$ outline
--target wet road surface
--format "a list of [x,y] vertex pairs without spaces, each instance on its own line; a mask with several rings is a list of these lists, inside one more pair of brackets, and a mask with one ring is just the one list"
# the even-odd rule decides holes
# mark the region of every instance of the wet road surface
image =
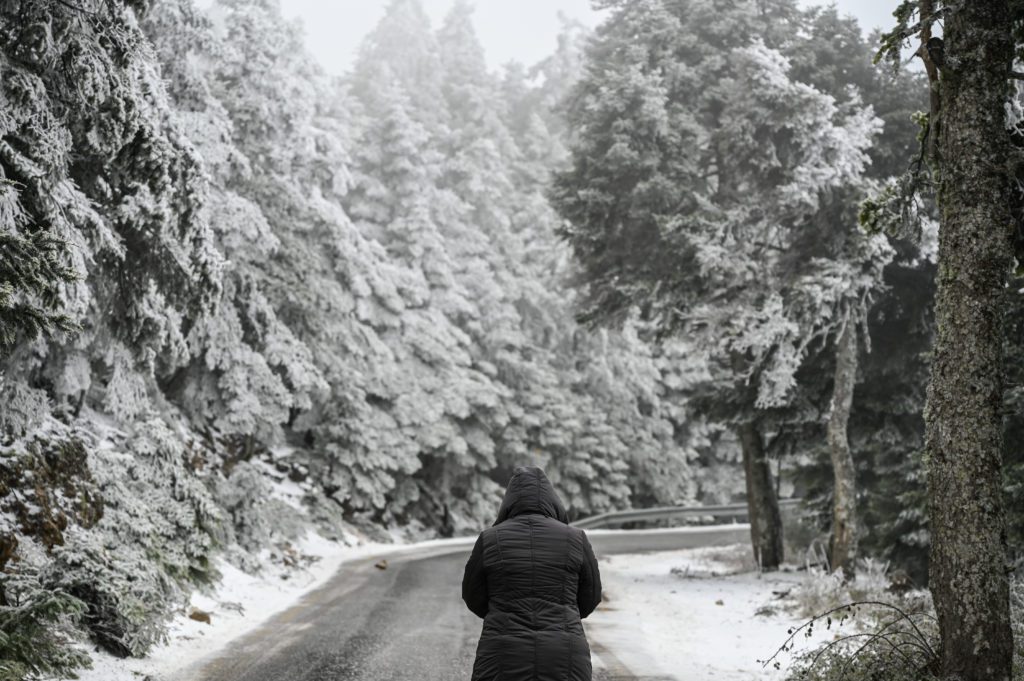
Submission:
[[[482,622],[465,608],[460,597],[461,576],[472,540],[463,544],[412,549],[387,554],[388,569],[376,569],[377,556],[347,563],[325,585],[307,594],[298,604],[279,614],[253,632],[234,641],[215,656],[179,673],[175,681],[468,681]],[[668,530],[613,532],[594,530],[587,532],[598,555],[742,542],[750,532],[744,525],[726,529]],[[652,677],[634,677],[600,641],[590,640],[595,659],[594,681],[663,681]]]

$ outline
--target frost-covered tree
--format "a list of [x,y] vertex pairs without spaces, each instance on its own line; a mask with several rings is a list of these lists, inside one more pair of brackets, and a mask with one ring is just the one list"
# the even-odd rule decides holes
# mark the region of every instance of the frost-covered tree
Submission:
[[416,469],[416,459],[403,458],[402,441],[372,398],[376,376],[389,373],[391,351],[378,339],[372,323],[394,316],[403,309],[400,272],[389,265],[385,250],[361,236],[340,205],[349,185],[347,136],[337,112],[333,86],[304,52],[298,28],[283,21],[276,3],[225,2],[221,4],[224,32],[215,59],[198,57],[209,66],[205,77],[211,100],[192,115],[205,121],[207,151],[217,161],[217,203],[226,251],[231,255],[230,292],[220,315],[198,330],[193,340],[205,353],[182,392],[184,402],[215,407],[205,415],[218,415],[218,429],[262,438],[283,427],[288,435],[310,442],[325,493],[352,508],[383,509],[396,471]]
[[377,86],[377,80],[385,71],[401,85],[411,99],[413,112],[419,122],[434,132],[442,125],[445,109],[441,89],[442,71],[437,41],[425,11],[420,0],[390,0],[380,21],[361,43],[356,64],[350,76],[353,93],[360,100],[372,98]]
[[[440,89],[440,71],[434,71],[435,80],[413,86],[407,66],[419,59],[428,60],[438,53],[429,24],[405,21],[423,10],[415,3],[394,3],[368,41],[352,75],[351,88],[359,114],[354,162],[355,182],[345,204],[361,232],[383,247],[395,263],[403,310],[391,320],[380,319],[378,332],[395,357],[395,369],[384,373],[377,397],[394,412],[406,443],[403,448],[411,465],[404,470],[403,499],[416,505],[419,517],[438,519],[446,513],[458,527],[487,516],[496,488],[486,474],[496,466],[493,430],[506,420],[501,398],[506,391],[496,379],[494,367],[484,363],[480,344],[485,306],[480,294],[490,281],[490,271],[461,256],[455,230],[466,246],[479,243],[480,232],[463,220],[471,208],[442,182],[444,157],[440,149],[445,109]],[[376,42],[405,43],[399,51],[371,60],[368,56]],[[424,99],[423,89],[437,83],[437,99]],[[418,34],[402,42],[397,38],[412,29]],[[374,82],[372,90],[362,87],[364,80]]]
[[[220,296],[222,259],[205,212],[209,191],[205,168],[172,101],[139,21],[147,9],[144,3],[87,1],[74,3],[34,2],[6,3],[0,11],[0,66],[3,104],[0,116],[0,173],[4,177],[0,232],[4,233],[2,300],[5,346],[0,372],[0,439],[4,448],[3,523],[5,606],[21,603],[28,628],[50,622],[51,634],[80,623],[104,648],[120,654],[140,654],[162,638],[167,615],[192,583],[210,579],[218,511],[185,462],[183,434],[155,414],[173,418],[164,390],[192,359],[187,337],[213,311]],[[79,329],[73,337],[32,338],[34,326],[51,324]],[[39,671],[68,654],[46,661],[48,636],[41,636],[29,669]],[[31,325],[8,326],[10,309],[29,315]],[[6,631],[3,668],[20,635]],[[53,623],[50,619],[59,607],[68,615]],[[113,420],[131,434],[110,427]]]
[[[596,323],[615,323],[636,308],[665,332],[683,331],[700,342],[712,358],[711,375],[743,449],[755,551],[762,566],[775,567],[781,559],[781,527],[765,450],[761,411],[785,404],[811,340],[836,328],[845,300],[858,301],[864,293],[844,283],[841,260],[792,258],[793,250],[820,209],[822,196],[859,180],[867,161],[865,152],[878,125],[868,108],[855,104],[840,106],[833,97],[790,76],[790,62],[777,48],[800,27],[794,5],[740,3],[723,12],[706,2],[670,3],[654,1],[606,4],[613,12],[588,49],[587,70],[570,111],[570,126],[580,131],[572,147],[573,167],[556,178],[553,198],[568,224],[564,232],[583,268],[585,291],[582,319]],[[841,285],[823,290],[818,274],[828,269]],[[885,261],[865,244],[869,261]]]
[[213,248],[209,226],[200,214],[206,190],[201,163],[173,116],[171,104],[135,19],[135,6],[120,2],[88,2],[81,6],[44,2],[22,2],[4,7],[2,40],[3,110],[0,120],[3,208],[0,213],[6,255],[0,295],[4,346],[50,328],[83,328],[73,343],[23,345],[5,368],[5,393],[21,382],[35,390],[45,369],[56,403],[78,409],[90,388],[107,410],[136,414],[155,393],[154,379],[164,379],[188,360],[184,338],[190,326],[209,309],[218,292],[220,258]]
[[[514,135],[520,155],[509,162],[519,192],[512,215],[513,229],[523,243],[520,309],[536,367],[523,386],[524,429],[515,420],[505,435],[516,451],[535,451],[546,456],[553,474],[585,509],[587,497],[602,503],[589,505],[592,512],[622,505],[626,494],[633,505],[660,505],[692,502],[696,496],[722,497],[714,473],[703,476],[695,460],[711,451],[704,423],[690,404],[685,392],[701,372],[702,356],[681,342],[649,345],[633,322],[621,330],[587,330],[573,320],[576,294],[567,288],[578,270],[565,245],[555,238],[559,219],[544,196],[551,173],[564,167],[567,127],[560,120],[560,111],[578,75],[581,62],[581,28],[569,24],[554,55],[530,71],[541,76],[536,84],[526,84],[526,71],[512,66],[507,70],[502,83],[507,125]],[[561,465],[578,481],[560,477]],[[556,387],[541,392],[540,385]],[[581,498],[575,491],[587,489]]]
[[271,441],[289,419],[290,411],[309,407],[312,393],[323,387],[323,380],[313,363],[309,348],[296,338],[268,297],[275,272],[268,266],[282,243],[245,183],[253,178],[251,160],[235,141],[239,130],[226,107],[215,94],[216,85],[210,64],[231,54],[231,44],[220,39],[208,18],[188,1],[161,4],[148,15],[144,25],[160,57],[165,78],[178,109],[176,113],[205,162],[211,186],[202,213],[214,229],[217,245],[226,258],[223,291],[215,311],[194,326],[188,338],[193,360],[177,374],[169,392],[195,421],[226,436],[258,437]]
[[[869,315],[875,301],[889,294],[912,301],[919,291],[891,290],[891,270],[923,270],[921,281],[927,281],[927,259],[913,259],[917,249],[892,238],[888,249],[878,236],[865,239],[858,224],[857,207],[876,185],[904,172],[905,156],[915,143],[916,128],[912,115],[921,102],[914,88],[916,77],[906,70],[894,72],[871,63],[872,48],[853,18],[840,16],[835,8],[812,8],[801,13],[805,29],[785,47],[794,76],[833,96],[840,106],[868,104],[883,125],[868,153],[872,161],[864,171],[864,181],[827,194],[805,237],[795,244],[796,257],[817,259],[821,271],[803,280],[810,288],[812,306],[832,310],[832,323],[818,324],[833,340],[822,359],[811,358],[796,402],[823,403],[829,405],[825,427],[831,483],[826,494],[831,498],[828,525],[831,535],[829,561],[832,569],[852,570],[860,536],[869,525],[863,524],[858,500],[867,499],[857,480],[857,471],[868,472],[873,454],[859,451],[852,440],[864,441],[849,425],[855,405],[855,390],[873,390],[858,378],[862,362],[877,363],[873,355],[910,354],[908,346],[893,347],[889,338],[881,345],[874,341]],[[799,423],[802,452],[815,452],[819,434],[813,423]],[[906,368],[916,366],[912,356],[904,356]],[[817,380],[831,374],[832,381]],[[914,380],[910,371],[903,380]],[[829,300],[837,292],[843,296]]]

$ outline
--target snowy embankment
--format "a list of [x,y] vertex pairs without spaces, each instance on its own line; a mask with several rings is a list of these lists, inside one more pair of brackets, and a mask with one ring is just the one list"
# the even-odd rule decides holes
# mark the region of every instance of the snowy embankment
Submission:
[[229,641],[254,629],[274,614],[287,609],[299,601],[304,594],[325,582],[345,562],[396,548],[391,545],[372,542],[359,543],[357,537],[346,537],[349,545],[324,539],[318,535],[310,534],[295,545],[295,555],[302,557],[303,566],[282,567],[280,563],[268,561],[264,570],[258,575],[247,574],[223,560],[218,565],[222,578],[216,589],[209,593],[193,592],[189,607],[181,611],[170,624],[167,643],[155,649],[148,657],[120,659],[101,651],[91,651],[93,668],[77,672],[82,681],[137,681],[141,678],[162,679],[222,648]]
[[[596,667],[605,666],[613,676],[626,669],[637,677],[694,681],[740,681],[783,678],[788,656],[781,657],[782,671],[764,667],[760,661],[770,657],[787,638],[787,630],[803,621],[782,608],[780,596],[785,596],[805,578],[805,573],[781,572],[758,574],[748,562],[749,546],[709,547],[655,553],[627,554],[601,557],[600,563],[605,601],[585,623],[592,645]],[[830,634],[822,630],[810,640],[799,638],[797,651],[808,649]]]
[[[89,649],[94,667],[78,672],[80,681],[138,681],[143,678],[158,681],[173,678],[181,670],[217,652],[232,640],[252,631],[272,617],[298,604],[304,595],[322,585],[347,562],[409,549],[411,545],[398,540],[394,543],[370,542],[354,536],[345,536],[347,544],[328,540],[310,533],[294,546],[294,555],[300,558],[302,566],[282,567],[279,560],[265,560],[265,569],[258,575],[247,574],[223,560],[218,564],[223,578],[215,590],[209,593],[194,592],[189,607],[177,614],[169,628],[167,643],[153,650],[148,657],[120,659],[101,651]],[[417,547],[463,543],[471,546],[472,539],[457,538],[416,542]],[[209,622],[203,621],[202,613],[209,616]],[[199,621],[189,615],[200,615]]]

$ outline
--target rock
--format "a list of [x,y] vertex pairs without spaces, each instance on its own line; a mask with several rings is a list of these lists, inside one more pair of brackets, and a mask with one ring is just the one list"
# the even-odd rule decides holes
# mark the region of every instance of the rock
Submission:
[[292,482],[300,483],[306,481],[308,478],[308,469],[302,465],[294,465],[289,468],[288,477]]
[[715,604],[719,606],[724,606],[724,601],[721,599],[719,599],[715,601]]
[[380,570],[384,570],[388,568],[388,563],[386,559],[383,559],[374,564],[374,568],[375,567]]
[[210,625],[211,623],[211,613],[192,607],[188,613],[188,617],[193,620]]

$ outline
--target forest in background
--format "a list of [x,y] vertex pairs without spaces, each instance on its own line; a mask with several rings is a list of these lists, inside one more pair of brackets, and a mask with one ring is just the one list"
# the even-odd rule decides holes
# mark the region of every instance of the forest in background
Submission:
[[[0,9],[0,565],[0,680],[63,671],[82,663],[82,652],[65,644],[82,630],[115,655],[142,655],[162,638],[169,616],[192,587],[217,579],[212,559],[221,554],[254,571],[260,550],[293,541],[311,526],[328,536],[400,526],[416,533],[471,533],[492,520],[504,483],[517,464],[542,465],[575,517],[626,507],[741,500],[750,494],[802,496],[811,533],[827,540],[836,517],[835,462],[853,462],[847,505],[858,542],[846,554],[887,559],[924,585],[928,539],[921,460],[936,271],[934,207],[912,205],[917,230],[895,225],[890,198],[919,148],[916,114],[929,106],[922,72],[871,63],[879,42],[833,9],[803,9],[789,0],[732,3],[728,12],[710,0],[689,0],[671,13],[661,1],[603,2],[616,14],[593,34],[567,24],[556,52],[539,64],[489,70],[463,0],[435,30],[416,0],[393,0],[347,76],[332,79],[306,53],[300,26],[283,19],[277,0],[219,0],[203,11],[190,0],[13,0]],[[1013,549],[1020,552],[1024,504],[1022,286],[1007,289],[1006,489]],[[782,561],[782,527],[766,498],[757,549],[765,566]],[[687,236],[675,252],[645,237],[645,219],[649,229],[678,229]],[[274,493],[283,480],[302,487],[303,505],[293,508]],[[578,226],[604,225],[603,240]],[[642,213],[636,232],[619,228]]]

